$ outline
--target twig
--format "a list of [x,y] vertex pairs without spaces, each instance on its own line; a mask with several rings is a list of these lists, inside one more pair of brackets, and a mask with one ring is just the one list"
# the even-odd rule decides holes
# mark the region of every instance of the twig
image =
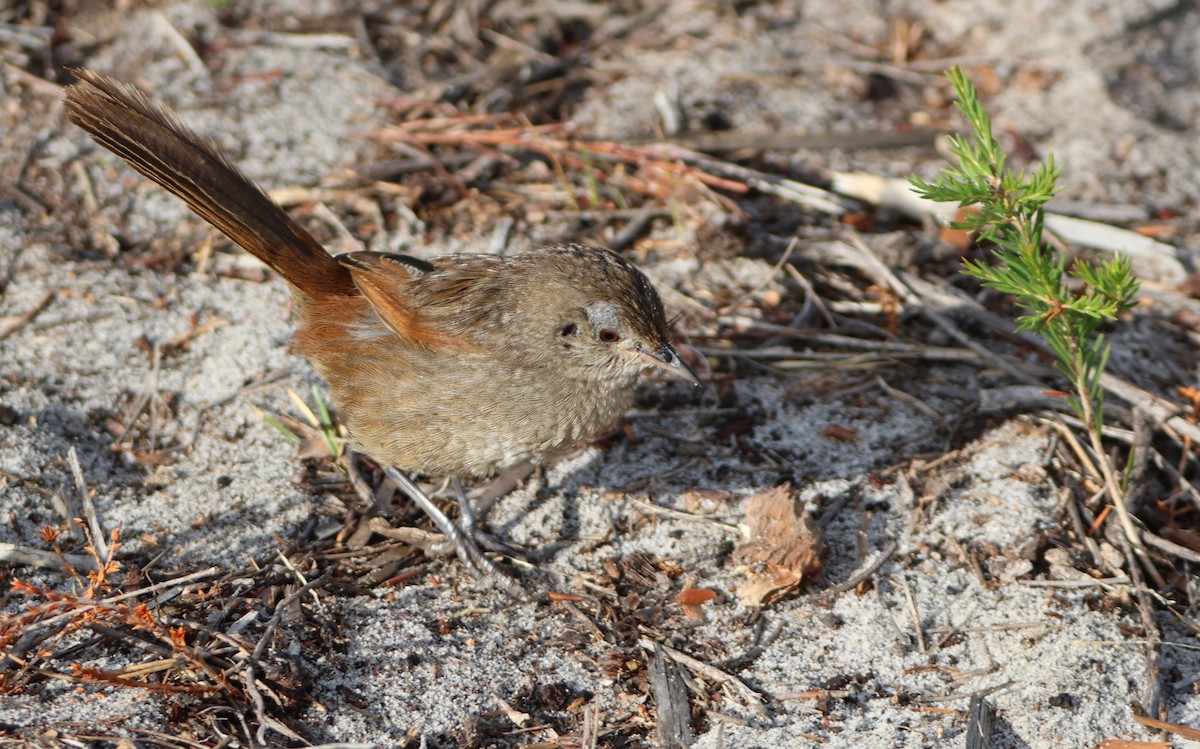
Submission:
[[[1095,456],[1100,465],[1098,470],[1081,443],[1077,440],[1072,430],[1062,425],[1055,427],[1091,476],[1103,485],[1109,496],[1109,500],[1115,509],[1124,533],[1135,551],[1135,558],[1160,589],[1165,582],[1147,553],[1138,529],[1135,525],[1124,500],[1124,495],[1110,463],[1102,452]],[[1091,436],[1093,451],[1098,448],[1099,435],[1088,431]]]
[[1176,734],[1187,740],[1194,741],[1200,741],[1200,730],[1191,727],[1155,719],[1135,713],[1133,715],[1134,720],[1140,724],[1152,729]]
[[827,325],[832,329],[837,329],[837,324],[810,282],[793,264],[785,265],[785,270],[792,278],[805,292],[805,298],[800,310],[793,318],[791,322],[791,327],[798,327],[807,319],[810,309],[815,307],[821,314]]
[[1030,587],[1058,588],[1069,589],[1084,588],[1096,586],[1106,588],[1111,588],[1117,586],[1130,585],[1132,582],[1129,576],[1115,576],[1117,577],[1080,580],[1041,580],[1019,581],[1019,585]]
[[[92,608],[107,608],[121,601],[165,589],[171,589],[188,585],[210,578],[222,576],[227,571],[218,567],[211,567],[200,571],[124,593],[97,600],[93,603],[86,605]],[[39,622],[40,626],[48,626],[65,619],[70,619],[78,616],[78,609],[53,616]]]
[[861,583],[873,575],[895,554],[899,547],[899,541],[893,540],[882,550],[872,562],[848,579],[828,590],[822,596],[822,601],[828,601],[841,594],[854,589]]
[[105,534],[101,526],[81,468],[77,456],[75,448],[73,445],[68,452],[68,462],[82,505],[82,511],[89,533],[91,542],[95,550],[98,559],[107,559],[109,555],[109,548]]
[[897,399],[907,403],[928,416],[943,426],[947,425],[945,418],[933,408],[915,396],[901,390],[892,387],[881,377],[877,376],[875,379],[877,386],[886,393]]
[[1147,531],[1143,531],[1142,538],[1146,543],[1174,556],[1193,562],[1200,563],[1200,554],[1186,547],[1180,545]]
[[347,445],[343,457],[348,479],[357,496],[362,504],[363,508],[369,510],[373,508],[380,511],[385,509],[381,506],[377,506],[377,499],[375,494],[367,483],[359,467],[357,459],[358,455],[351,447]]
[[[277,555],[285,567],[295,576],[302,586],[308,586],[309,582],[303,575],[282,552],[277,552]],[[315,589],[310,588],[309,590],[312,596],[314,604],[318,612],[324,612],[325,608]]]
[[1200,444],[1200,426],[1188,421],[1179,415],[1180,409],[1172,403],[1150,393],[1106,371],[1101,377],[1100,382],[1107,391],[1127,402],[1134,407],[1147,413],[1156,425],[1162,425],[1193,441],[1194,444]]
[[977,694],[972,696],[969,705],[970,716],[967,728],[966,749],[989,749],[992,745],[993,724],[995,712],[993,706],[982,696]]
[[653,219],[664,212],[660,210],[648,207],[637,212],[625,226],[607,245],[612,249],[619,252],[633,245],[637,238],[643,234]]
[[667,661],[662,644],[654,643],[649,665],[651,689],[657,709],[657,717],[656,726],[659,745],[668,749],[684,749],[690,746],[694,740],[690,725],[691,708],[683,678],[675,661]]
[[1163,471],[1175,481],[1179,489],[1190,497],[1195,506],[1200,510],[1200,490],[1187,479],[1156,450],[1150,449],[1150,457],[1158,469]]
[[[668,142],[677,147],[700,152],[724,152],[748,149],[794,151],[802,149],[815,150],[830,150],[885,149],[932,146],[939,135],[938,131],[913,129],[908,131],[888,130],[861,131],[844,133],[836,132],[805,133],[783,132],[747,132],[733,131],[676,135],[669,138]],[[654,145],[662,141],[634,141],[642,145]]]
[[51,569],[65,570],[72,569],[88,572],[96,572],[99,568],[96,559],[89,555],[65,554],[32,547],[21,546],[5,542],[0,542],[0,562]]
[[194,75],[209,77],[209,71],[204,62],[188,40],[181,34],[161,11],[153,11],[150,18],[154,24],[167,39],[178,53],[180,57],[190,72]]
[[[1121,549],[1127,561],[1126,565],[1133,584],[1133,591],[1140,617],[1146,633],[1147,646],[1144,650],[1147,673],[1146,691],[1143,696],[1142,705],[1152,715],[1158,715],[1160,703],[1159,665],[1161,635],[1154,617],[1153,608],[1138,564],[1139,558],[1132,539],[1120,532],[1113,532],[1107,534]],[[1141,553],[1145,554],[1144,546]]]
[[736,532],[740,532],[739,526],[735,524],[721,521],[716,519],[688,512],[660,506],[635,497],[630,497],[630,501],[637,506],[651,513],[688,521],[702,523],[721,527]]
[[598,701],[592,701],[584,711],[582,725],[580,732],[580,743],[581,749],[597,749],[600,730],[599,718],[600,712],[600,706]]
[[685,148],[669,144],[645,147],[645,151],[658,154],[665,159],[676,159],[696,166],[710,173],[742,181],[749,187],[764,193],[773,195],[829,215],[844,215],[847,211],[847,206],[840,197],[831,192],[792,180],[716,159]]
[[904,593],[907,600],[910,615],[913,621],[915,637],[917,642],[918,647],[921,652],[926,652],[926,647],[919,614],[915,600],[905,574],[902,571],[899,575],[900,586]]
[[1060,493],[1074,532],[1079,542],[1083,544],[1090,554],[1094,565],[1098,568],[1103,568],[1108,566],[1103,559],[1100,549],[1094,538],[1089,534],[1083,524],[1082,517],[1077,503],[1069,487],[1061,487]]
[[747,685],[737,677],[675,649],[657,642],[647,637],[641,637],[639,641],[639,646],[653,653],[657,647],[661,647],[662,652],[677,662],[698,674],[713,681],[729,685],[742,699],[743,703],[761,718],[768,718],[767,713],[762,703],[763,696]]
[[44,293],[42,297],[29,309],[17,317],[6,320],[0,330],[0,341],[4,340],[10,336],[23,326],[35,318],[39,313],[45,309],[56,296],[56,292],[52,290]]

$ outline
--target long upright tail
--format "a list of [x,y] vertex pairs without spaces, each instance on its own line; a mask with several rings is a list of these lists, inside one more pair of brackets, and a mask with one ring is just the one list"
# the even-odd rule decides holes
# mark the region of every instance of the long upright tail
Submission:
[[185,201],[192,210],[273,269],[301,293],[315,300],[330,295],[357,295],[349,270],[332,258],[312,236],[295,222],[207,139],[181,123],[174,114],[150,101],[140,89],[91,71],[76,68],[77,83],[66,88],[66,107],[69,118],[105,147],[125,160],[136,170]]

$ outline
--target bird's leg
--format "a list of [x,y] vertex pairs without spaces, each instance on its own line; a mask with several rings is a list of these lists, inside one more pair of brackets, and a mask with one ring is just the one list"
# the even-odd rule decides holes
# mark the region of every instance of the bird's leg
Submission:
[[517,590],[517,581],[506,574],[480,551],[470,530],[465,530],[456,524],[440,510],[404,471],[394,467],[386,467],[383,472],[422,509],[442,532],[461,559],[483,577],[492,578],[504,588],[511,592]]
[[469,535],[482,547],[492,551],[510,555],[521,551],[498,540],[482,529],[482,521],[494,503],[510,491],[532,470],[532,466],[528,465],[507,471],[483,489],[481,495],[474,504],[467,494],[460,478],[456,476],[452,478],[455,496],[459,504],[460,510],[459,524],[464,532]]
[[488,507],[482,508],[482,513],[477,513],[466,493],[460,477],[456,475],[451,480],[454,488],[455,496],[460,506],[460,521],[463,531],[468,534],[474,535],[481,516],[486,514]]

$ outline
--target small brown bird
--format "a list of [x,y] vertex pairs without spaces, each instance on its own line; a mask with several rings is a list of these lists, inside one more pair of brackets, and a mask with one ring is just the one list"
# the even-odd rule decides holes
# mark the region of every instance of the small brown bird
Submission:
[[438,476],[489,476],[524,463],[539,462],[613,425],[631,405],[635,380],[644,369],[657,367],[698,382],[671,345],[661,303],[650,282],[638,269],[611,250],[574,245],[555,246],[511,257],[477,254],[446,256],[427,261],[396,254],[357,252],[334,257],[227,159],[210,140],[194,132],[136,88],[88,70],[74,70],[79,81],[65,90],[68,117],[135,169],[185,201],[192,210],[281,275],[291,285],[300,310],[295,346],[327,381],[349,429],[353,445],[385,467],[389,476],[433,518],[464,560],[486,575],[497,571],[471,538],[471,509],[460,496],[467,531],[449,520],[404,473],[409,471]]

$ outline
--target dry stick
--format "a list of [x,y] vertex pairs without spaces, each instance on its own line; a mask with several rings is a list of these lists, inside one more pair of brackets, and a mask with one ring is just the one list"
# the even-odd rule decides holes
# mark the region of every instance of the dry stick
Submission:
[[662,651],[673,660],[702,676],[715,682],[729,685],[742,699],[743,703],[758,716],[765,719],[768,715],[762,703],[763,695],[754,690],[737,677],[675,649],[657,642],[648,637],[641,637],[638,645],[647,650],[653,652],[660,646]]
[[886,393],[897,399],[906,403],[930,417],[944,427],[948,423],[945,418],[938,412],[919,398],[906,392],[888,385],[886,381],[880,376],[876,376],[875,381],[878,387]]
[[146,383],[134,406],[130,409],[120,432],[114,439],[114,443],[120,444],[132,429],[138,418],[147,406],[151,407],[147,432],[153,446],[154,442],[153,437],[157,415],[155,405],[159,378],[161,355],[161,346],[157,341],[152,344],[151,359],[151,369]]
[[600,730],[599,716],[600,708],[598,701],[594,701],[584,710],[583,720],[580,735],[580,739],[581,749],[597,749]]
[[257,680],[254,674],[254,668],[252,663],[248,663],[242,671],[242,676],[245,692],[250,698],[257,719],[259,724],[254,737],[257,741],[257,746],[267,747],[266,734],[268,729],[273,730],[282,735],[303,743],[303,738],[284,725],[266,715],[264,701],[257,687]]
[[628,222],[624,228],[608,243],[609,248],[615,251],[620,252],[633,245],[637,238],[643,234],[653,219],[661,213],[657,209],[645,208],[636,213]]
[[202,76],[207,79],[210,75],[208,67],[187,38],[174,26],[162,11],[152,11],[150,17],[153,27],[161,33],[171,45],[192,75]]
[[691,708],[684,679],[676,662],[667,660],[661,644],[655,643],[649,665],[651,689],[657,711],[656,731],[658,736],[659,745],[668,749],[687,749],[695,740],[690,727]]
[[1143,531],[1142,538],[1146,543],[1174,556],[1193,562],[1200,563],[1200,554],[1193,550],[1170,541],[1148,531]]
[[225,573],[224,569],[217,567],[212,567],[167,581],[157,583],[125,593],[83,604],[80,600],[76,608],[38,622],[42,626],[48,626],[62,620],[76,617],[82,608],[106,608],[117,602],[166,588],[182,587],[207,578],[220,576]]
[[794,265],[789,264],[785,266],[785,270],[792,278],[805,292],[805,298],[801,310],[792,318],[791,327],[797,327],[807,319],[810,308],[816,307],[829,327],[833,329],[837,329],[837,324],[810,282]]
[[37,567],[65,571],[72,569],[88,572],[98,572],[99,566],[95,558],[87,555],[69,554],[32,547],[27,547],[0,541],[0,562],[8,564]]
[[7,652],[0,654],[0,675],[16,666],[26,668],[30,665],[24,657],[29,651],[60,635],[68,623],[64,621],[61,625],[48,632],[41,628],[28,627],[16,642],[10,646]]
[[1154,619],[1153,611],[1131,539],[1127,538],[1123,533],[1111,533],[1117,542],[1126,558],[1140,617],[1146,630],[1147,647],[1144,652],[1147,670],[1147,684],[1142,703],[1150,715],[1157,716],[1159,712],[1161,694],[1159,676],[1161,670],[1159,662],[1161,634]]
[[359,468],[357,459],[358,453],[351,448],[347,446],[343,454],[344,463],[349,481],[364,509],[381,512],[385,509],[382,502],[377,500],[376,496],[367,483]]
[[[1151,560],[1127,505],[1126,496],[1111,461],[1105,453],[1102,441],[1101,428],[1097,423],[1094,405],[1090,397],[1081,396],[1077,400],[1082,409],[1081,418],[1089,426],[1087,430],[1092,448],[1100,467],[1110,500],[1116,509],[1120,523],[1137,559],[1145,568],[1147,573],[1158,588],[1162,588],[1166,583]],[[1078,392],[1084,393],[1088,384],[1084,382],[1074,383]]]
[[34,319],[41,311],[45,309],[56,296],[56,292],[53,290],[46,292],[30,309],[13,319],[11,319],[0,328],[0,341],[2,341],[10,336],[23,326]]
[[[113,640],[118,640],[138,649],[165,658],[172,657],[172,649],[155,641],[145,640],[131,634],[92,621],[85,625],[89,630]],[[129,669],[122,669],[121,674]],[[63,654],[55,654],[61,658]]]
[[107,560],[109,555],[109,549],[106,538],[97,516],[74,446],[68,450],[68,462],[82,505],[82,511],[91,539],[92,544],[96,551],[96,556],[102,560]]
[[[866,130],[846,133],[827,132],[813,133],[780,132],[752,133],[733,131],[675,135],[668,139],[669,145],[696,152],[737,151],[748,149],[794,151],[802,149],[821,150],[891,149],[918,146],[932,146],[940,132],[930,130],[911,130],[903,132],[892,130]],[[647,146],[657,145],[662,142],[645,140],[633,144]]]
[[[178,745],[195,749],[210,749],[210,745],[198,743],[179,736],[162,733],[150,729],[133,726],[125,726],[122,730],[144,735],[153,739],[145,743],[166,747],[170,749]],[[111,741],[111,737],[96,737],[105,740]],[[314,749],[312,746],[307,749]],[[121,743],[117,741],[111,743]]]
[[942,331],[989,362],[1008,373],[1019,381],[1036,384],[1037,380],[962,332],[960,328],[942,313],[943,305],[933,300],[927,292],[931,285],[907,274],[902,273],[898,275],[889,268],[866,246],[857,233],[848,233],[847,247],[863,261],[860,269],[872,275],[876,282],[898,295],[904,304],[915,307]]
[[[308,586],[309,582],[304,576],[281,551],[277,551],[277,555],[285,567],[295,576],[302,586]],[[320,599],[315,589],[310,588],[315,608],[319,612],[324,613],[325,607],[323,603]]]
[[966,749],[988,749],[992,746],[993,724],[995,712],[993,706],[982,696],[978,694],[972,696],[969,705],[969,711],[970,715],[967,730]]
[[1200,490],[1188,480],[1156,450],[1150,449],[1150,456],[1157,468],[1170,476],[1178,484],[1178,488],[1189,496],[1198,509],[1200,509]]
[[[959,326],[941,312],[946,306],[923,294],[916,299],[919,301],[918,308],[923,316],[935,324],[941,331],[978,354],[984,359],[1011,376],[1018,381],[1028,384],[1040,384],[1036,377],[1021,369],[1004,356],[992,351],[963,332]],[[913,282],[917,279],[902,273],[904,281],[920,289],[920,284]]]
[[1026,587],[1045,588],[1078,589],[1092,587],[1099,587],[1110,591],[1115,590],[1117,586],[1132,585],[1132,580],[1127,576],[1116,576],[1118,577],[1078,580],[1040,580],[1018,581],[1018,584]]
[[[739,166],[674,146],[639,147],[603,141],[585,141],[549,137],[551,133],[562,134],[563,128],[529,126],[502,130],[443,133],[428,133],[394,128],[383,131],[388,135],[401,138],[414,145],[468,145],[476,148],[499,147],[523,148],[538,151],[551,160],[562,183],[566,185],[565,174],[561,174],[561,163],[584,168],[585,163],[571,155],[571,151],[583,151],[600,158],[655,167],[668,172],[690,175],[709,186],[741,193],[753,189],[833,215],[843,215],[847,209],[834,194],[809,185]],[[568,198],[573,201],[573,194],[568,190]]]
[[276,606],[271,619],[266,626],[252,654],[246,660],[244,666],[240,671],[246,693],[251,699],[259,725],[256,734],[259,746],[266,746],[266,732],[268,728],[297,741],[304,741],[301,737],[282,724],[265,715],[265,705],[257,687],[255,668],[279,624],[285,610],[309,592],[324,584],[333,575],[333,571],[329,570],[321,576],[302,586],[279,602]]
[[1154,719],[1134,713],[1133,718],[1138,723],[1152,729],[1176,734],[1185,739],[1193,741],[1200,741],[1200,730],[1187,726]]
[[740,528],[737,524],[724,522],[715,518],[675,509],[656,505],[646,500],[630,496],[630,501],[636,506],[650,513],[674,518],[682,520],[720,527],[736,533],[740,532]]
[[[1192,423],[1180,416],[1181,409],[1173,403],[1150,393],[1106,371],[1100,378],[1101,385],[1109,392],[1150,416],[1153,422],[1200,444],[1200,425]],[[941,298],[946,295],[929,282],[906,274],[901,274],[910,285],[927,301],[933,300],[935,292],[939,297],[935,303],[940,308],[949,307],[952,300],[956,310],[988,328],[999,333],[1016,337],[1024,344],[1037,351],[1045,353],[1045,349],[1037,338],[1024,333],[1013,333],[1011,321],[994,314],[984,308],[974,299],[963,295]],[[1022,381],[1030,381],[1029,376],[1021,376]]]
[[[875,340],[771,323],[747,316],[732,314],[722,314],[717,321],[737,326],[740,330],[820,343],[829,345],[888,354],[916,356],[938,360],[959,361],[977,361],[980,357],[970,350],[963,348],[943,347],[892,340]],[[794,351],[786,353],[798,355]],[[768,355],[764,351],[758,355]]]
[[1109,373],[1101,375],[1101,384],[1105,389],[1133,406],[1149,415],[1155,425],[1163,426],[1196,443],[1200,443],[1200,426],[1188,421],[1179,415],[1181,410],[1178,406]]
[[825,592],[822,597],[822,602],[827,602],[838,595],[852,590],[864,581],[876,573],[896,552],[899,546],[899,541],[893,540],[884,548],[872,562],[850,578]]
[[1100,475],[1090,456],[1078,440],[1073,431],[1057,419],[1047,419],[1044,423],[1055,429],[1077,459],[1085,472],[1094,480],[1100,479]]
[[1082,516],[1077,503],[1069,487],[1063,486],[1061,490],[1061,496],[1073,529],[1078,539],[1088,551],[1096,568],[1107,567],[1097,543],[1088,533],[1082,521]]
[[915,637],[920,651],[927,652],[919,614],[915,600],[905,574],[902,571],[899,576],[900,586],[904,593],[907,600],[910,615],[913,621]]
[[761,192],[788,200],[830,215],[844,215],[848,210],[842,198],[834,193],[809,185],[724,161],[674,145],[663,144],[658,146],[645,148],[643,152],[660,154],[663,158],[680,160],[700,168],[711,174],[720,175],[744,182],[748,186]]
[[[1118,489],[1115,495],[1102,471],[1106,465],[1111,472],[1111,466],[1102,452],[1096,456],[1101,466],[1100,470],[1095,466],[1087,452],[1071,430],[1064,425],[1055,425],[1057,430],[1089,474],[1095,479],[1100,479],[1112,503],[1117,511],[1123,531],[1135,550],[1135,559],[1141,564],[1158,587],[1163,587],[1165,582],[1149,557],[1141,538],[1122,500],[1123,496]],[[1099,438],[1093,437],[1093,447]]]

